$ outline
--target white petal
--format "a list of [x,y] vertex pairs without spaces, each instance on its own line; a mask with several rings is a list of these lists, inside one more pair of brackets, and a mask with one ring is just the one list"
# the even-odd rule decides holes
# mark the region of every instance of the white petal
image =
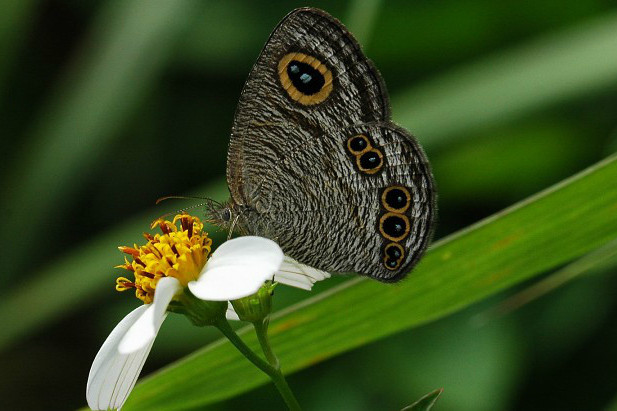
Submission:
[[203,270],[198,280],[189,283],[188,286],[191,292],[200,299],[211,301],[225,301],[238,299],[255,293],[266,280],[272,279],[275,272],[279,269],[284,257],[282,250],[276,243],[268,239],[252,236],[234,238],[224,243],[215,251]]
[[266,280],[272,279],[276,268],[259,265],[245,266],[247,265],[235,265],[233,266],[218,267],[210,270],[197,281],[189,284],[189,288],[194,295],[202,300],[213,301],[226,301],[238,299],[256,293]]
[[276,273],[274,278],[277,282],[291,286],[308,290],[310,290],[315,282],[323,280],[331,276],[328,272],[322,271],[304,264],[299,263],[290,257],[285,256],[284,262]]
[[260,263],[269,262],[277,267],[281,265],[284,256],[279,246],[273,241],[262,237],[254,236],[245,236],[226,241],[215,251],[202,272],[219,266],[238,265],[250,265],[254,263]]
[[167,314],[167,308],[174,295],[183,288],[177,279],[172,277],[165,277],[158,281],[155,292],[153,302],[142,315],[128,330],[120,342],[118,349],[121,354],[129,354],[141,349],[149,344],[153,342]]
[[240,321],[240,319],[238,315],[233,307],[233,306],[230,301],[228,304],[228,307],[226,313],[226,318],[227,320]]
[[134,385],[153,344],[151,343],[131,354],[120,354],[117,347],[127,331],[148,309],[148,305],[142,305],[131,312],[115,327],[106,340],[97,354],[90,370],[86,391],[86,396],[89,407],[94,410],[103,410],[119,408],[123,405]]

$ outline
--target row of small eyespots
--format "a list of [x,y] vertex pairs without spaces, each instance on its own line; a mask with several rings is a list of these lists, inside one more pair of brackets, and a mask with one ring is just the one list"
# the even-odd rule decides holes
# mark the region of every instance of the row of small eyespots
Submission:
[[371,175],[380,171],[383,165],[383,153],[378,148],[373,147],[367,136],[361,134],[350,137],[347,141],[347,148],[351,154],[355,157],[357,169],[363,173]]
[[386,245],[384,249],[383,263],[386,268],[390,270],[395,270],[399,268],[405,256],[405,250],[398,242],[407,237],[410,231],[410,223],[408,218],[404,213],[409,209],[411,201],[411,196],[409,191],[406,187],[394,185],[386,188],[381,195],[381,200],[382,206],[388,211],[380,217],[379,225],[379,229],[382,236],[392,242]]
[[[379,230],[381,235],[392,242],[385,247],[383,262],[385,267],[390,270],[396,270],[401,264],[405,255],[403,247],[396,243],[408,236],[410,229],[409,218],[402,213],[408,210],[411,200],[411,196],[407,188],[395,185],[386,188],[381,195],[381,204],[388,211],[379,219]],[[355,157],[357,168],[365,174],[375,174],[383,167],[383,155],[381,151],[373,146],[370,139],[365,135],[359,134],[348,138],[346,146],[348,151]]]

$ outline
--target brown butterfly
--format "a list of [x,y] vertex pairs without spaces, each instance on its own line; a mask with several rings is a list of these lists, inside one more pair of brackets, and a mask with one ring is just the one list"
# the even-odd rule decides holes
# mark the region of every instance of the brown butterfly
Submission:
[[435,216],[435,185],[427,158],[415,138],[408,132],[392,123],[388,96],[384,81],[371,61],[366,58],[357,42],[341,22],[321,10],[303,7],[288,14],[273,31],[251,72],[241,94],[233,126],[228,156],[227,177],[231,198],[225,205],[209,210],[217,224],[245,233],[274,239],[287,255],[289,266],[309,270],[300,263],[328,272],[354,272],[385,282],[397,281],[404,277],[417,262],[427,247],[432,234]]

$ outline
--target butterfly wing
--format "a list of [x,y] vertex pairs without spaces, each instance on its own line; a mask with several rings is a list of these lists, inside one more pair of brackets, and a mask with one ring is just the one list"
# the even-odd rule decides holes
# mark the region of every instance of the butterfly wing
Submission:
[[381,77],[370,60],[364,56],[357,42],[340,22],[321,10],[302,8],[293,11],[284,18],[274,30],[261,53],[248,78],[240,97],[232,130],[228,157],[227,178],[233,201],[240,204],[250,203],[253,197],[259,194],[259,188],[253,179],[269,171],[272,166],[314,139],[327,134],[328,130],[344,128],[351,125],[384,120],[390,117],[389,102],[385,86]]
[[284,260],[281,266],[274,276],[275,281],[307,290],[310,290],[315,283],[330,277],[329,273],[298,262],[289,256],[285,256]]
[[286,254],[298,261],[321,270],[337,272],[356,272],[384,281],[396,281],[404,276],[426,248],[432,231],[434,208],[434,185],[427,159],[413,137],[391,123],[387,93],[380,75],[342,24],[322,11],[311,9],[298,9],[288,15],[273,32],[252,71],[242,92],[233,127],[229,151],[227,176],[234,207],[240,214],[239,227],[247,233],[272,238],[280,244]]

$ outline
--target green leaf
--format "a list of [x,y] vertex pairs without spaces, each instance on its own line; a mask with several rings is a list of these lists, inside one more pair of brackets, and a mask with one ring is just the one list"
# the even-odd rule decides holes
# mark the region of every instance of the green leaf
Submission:
[[404,408],[400,411],[430,411],[439,397],[443,391],[443,389],[438,389],[427,394],[416,402],[407,407]]
[[[26,149],[17,154],[16,166],[10,172],[0,200],[0,210],[10,210],[11,216],[0,232],[0,242],[5,245],[5,263],[15,271],[4,271],[0,276],[16,275],[27,254],[25,247],[13,245],[12,237],[17,231],[25,242],[36,234],[36,228],[51,214],[55,214],[73,199],[72,193],[81,186],[96,168],[91,165],[97,161],[97,154],[107,146],[110,141],[118,136],[117,130],[145,97],[163,70],[186,24],[197,6],[193,0],[163,1],[130,0],[107,2],[98,15],[93,28],[79,55],[34,125]],[[45,201],[40,201],[41,187],[46,187]]]
[[32,15],[37,2],[34,0],[4,0],[2,4],[2,12],[0,15],[0,55],[2,55],[2,59],[0,59],[0,98],[4,97],[5,89],[5,83],[8,72],[12,69],[15,62],[16,52],[25,42],[26,35],[24,34],[28,25],[32,23]]
[[[489,321],[494,317],[503,315],[520,308],[524,305],[529,303],[562,286],[580,276],[586,274],[594,273],[608,269],[612,269],[617,266],[617,239],[616,239],[558,270],[541,280],[509,297],[491,310],[476,317],[476,321],[483,323]],[[559,335],[559,338],[563,338],[563,332],[554,335]],[[573,327],[569,327],[574,331]]]
[[[270,325],[272,344],[287,372],[294,372],[341,353],[404,330],[438,319],[507,288],[579,257],[610,242],[617,237],[617,190],[607,190],[617,179],[617,157],[613,156],[569,179],[518,204],[434,244],[412,275],[400,284],[386,285],[363,278],[357,278],[277,314]],[[227,398],[265,383],[268,379],[254,368],[229,344],[219,341],[168,367],[141,382],[136,388],[123,409],[181,409],[201,406]],[[240,332],[249,346],[259,349],[255,337],[247,327]]]
[[513,120],[535,110],[617,86],[617,59],[606,58],[617,50],[617,13],[612,13],[595,20],[545,37],[506,52],[501,52],[477,62],[433,79],[399,94],[392,99],[394,118],[419,136],[424,144],[443,144],[450,138],[477,128]]

